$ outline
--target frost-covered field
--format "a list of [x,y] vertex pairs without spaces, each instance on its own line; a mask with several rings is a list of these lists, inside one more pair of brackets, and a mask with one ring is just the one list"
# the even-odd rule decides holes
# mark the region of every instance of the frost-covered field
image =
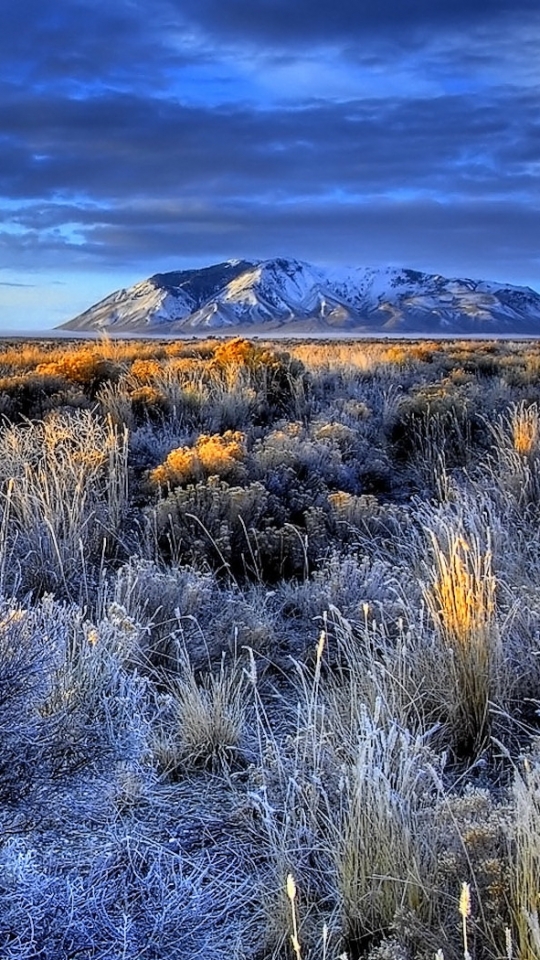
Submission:
[[159,341],[69,342],[0,342],[0,837],[0,958],[18,958],[320,960],[427,960],[432,957],[531,960],[540,955],[540,755],[537,738],[540,691],[540,345],[535,342],[335,342]]

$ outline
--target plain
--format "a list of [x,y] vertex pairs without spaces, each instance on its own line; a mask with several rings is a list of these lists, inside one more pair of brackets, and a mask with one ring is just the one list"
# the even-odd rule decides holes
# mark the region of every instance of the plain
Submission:
[[540,346],[536,341],[256,342],[238,339],[182,341],[24,341],[0,343],[0,826],[0,955],[4,958],[154,958],[354,960],[458,960],[532,960],[540,955],[540,756],[538,736],[540,689]]

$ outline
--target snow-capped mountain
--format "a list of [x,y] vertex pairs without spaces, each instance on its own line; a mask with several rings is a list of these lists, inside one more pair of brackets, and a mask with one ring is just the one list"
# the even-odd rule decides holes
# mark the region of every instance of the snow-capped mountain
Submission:
[[209,332],[261,332],[273,330],[293,335],[297,333],[354,332],[381,335],[388,333],[420,334],[540,335],[540,295],[530,288],[469,279],[451,279],[407,269],[375,268],[325,269],[292,259],[277,258],[263,261],[232,260],[205,268],[158,274],[127,289],[117,291],[61,327],[68,330],[181,334]]

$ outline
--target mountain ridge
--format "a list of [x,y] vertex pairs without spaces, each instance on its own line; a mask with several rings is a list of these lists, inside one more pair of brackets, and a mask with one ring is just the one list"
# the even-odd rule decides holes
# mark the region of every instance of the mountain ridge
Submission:
[[281,331],[285,334],[327,332],[386,334],[452,334],[540,335],[540,295],[531,288],[467,278],[449,278],[406,268],[383,267],[324,268],[291,258],[278,257],[266,260],[229,260],[202,268],[158,273],[125,289],[116,291],[71,320],[60,325],[59,329],[178,334]]

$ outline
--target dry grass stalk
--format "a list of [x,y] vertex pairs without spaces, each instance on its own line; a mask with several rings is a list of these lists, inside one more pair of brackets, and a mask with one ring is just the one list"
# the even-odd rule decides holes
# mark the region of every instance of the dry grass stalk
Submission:
[[511,910],[516,951],[516,956],[521,960],[537,960],[540,955],[540,763],[537,757],[524,760],[522,772],[516,771],[513,787],[513,793],[515,806],[513,822],[509,827],[509,834],[511,854],[510,875]]
[[459,904],[459,912],[462,919],[462,933],[464,956],[464,960],[471,960],[471,958],[468,947],[468,935],[467,920],[470,916],[471,912],[471,905],[470,884],[466,882],[462,882]]
[[290,872],[287,877],[287,893],[291,906],[292,931],[291,940],[294,953],[297,960],[301,960],[301,948],[299,939],[299,935],[297,911],[296,899],[297,895],[297,890],[295,881],[293,876]]

